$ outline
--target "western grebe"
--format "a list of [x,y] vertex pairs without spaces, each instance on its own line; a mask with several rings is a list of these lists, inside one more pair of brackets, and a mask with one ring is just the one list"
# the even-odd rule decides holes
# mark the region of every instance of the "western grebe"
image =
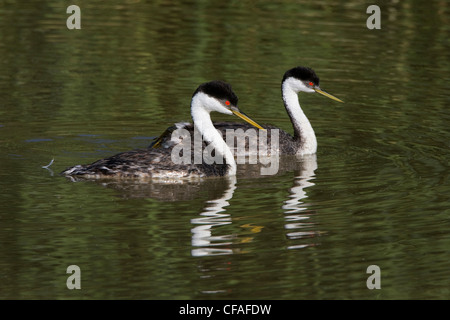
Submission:
[[[319,87],[319,79],[315,72],[311,68],[299,66],[286,71],[283,77],[281,85],[283,102],[292,123],[294,131],[294,136],[272,125],[262,125],[267,131],[268,146],[269,145],[271,134],[271,129],[279,129],[279,154],[303,155],[316,153],[317,147],[317,140],[311,124],[300,106],[297,93],[302,92],[312,93],[316,92],[334,100],[341,102],[343,101],[324,91]],[[171,132],[177,128],[183,127],[193,133],[193,128],[192,124],[186,123],[179,123],[176,126],[169,128],[148,147],[153,148],[158,148],[161,146],[165,148],[171,147],[174,143],[171,139]],[[242,129],[245,131],[252,127],[244,123],[220,122],[214,124],[215,128],[222,132],[223,137],[225,137],[226,129]]]
[[213,176],[231,176],[236,174],[236,163],[230,150],[220,134],[215,129],[210,116],[210,112],[214,111],[230,115],[234,114],[262,129],[259,125],[242,113],[237,106],[238,99],[229,84],[221,81],[212,81],[200,85],[194,93],[191,102],[191,114],[194,124],[205,141],[214,147],[214,150],[223,156],[223,164],[212,163],[208,164],[203,159],[201,164],[182,164],[177,164],[172,161],[171,149],[162,148],[158,149],[141,149],[120,153],[108,158],[99,160],[91,164],[85,165],[78,165],[65,170],[60,174],[71,177],[98,178],[161,178],[165,179]]

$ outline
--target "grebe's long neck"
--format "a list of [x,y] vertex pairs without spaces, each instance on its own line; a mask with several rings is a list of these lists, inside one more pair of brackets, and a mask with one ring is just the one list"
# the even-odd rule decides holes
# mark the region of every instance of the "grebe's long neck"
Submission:
[[236,175],[237,166],[232,153],[230,149],[226,143],[223,139],[221,134],[215,128],[211,119],[210,114],[203,106],[202,102],[197,99],[193,99],[191,107],[191,114],[194,124],[196,128],[200,132],[202,136],[204,141],[211,143],[215,150],[215,151],[224,156],[225,163],[230,167],[227,171],[227,175]]
[[314,154],[317,150],[317,140],[313,129],[310,122],[300,106],[297,93],[292,87],[289,83],[289,81],[285,81],[282,86],[282,95],[285,107],[293,125],[294,133],[294,141],[299,144],[299,148],[297,151],[297,155]]

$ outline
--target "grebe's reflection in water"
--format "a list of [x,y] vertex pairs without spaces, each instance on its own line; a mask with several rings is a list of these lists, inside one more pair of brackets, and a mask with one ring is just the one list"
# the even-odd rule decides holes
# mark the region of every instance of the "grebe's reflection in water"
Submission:
[[[303,156],[301,161],[302,167],[294,180],[294,186],[290,190],[289,199],[285,201],[282,208],[285,212],[285,218],[286,222],[285,227],[287,231],[286,236],[289,240],[309,239],[321,234],[321,232],[316,229],[315,223],[310,221],[311,214],[306,205],[302,200],[308,197],[305,189],[314,185],[313,181],[317,167],[316,154],[307,156]],[[315,243],[302,241],[302,243],[288,246],[287,249],[299,249],[315,245]]]
[[230,214],[227,214],[225,207],[229,206],[229,200],[231,199],[236,188],[236,176],[228,177],[227,179],[228,186],[221,197],[216,199],[207,201],[206,207],[202,213],[200,213],[200,217],[191,219],[191,223],[196,226],[191,229],[192,235],[192,245],[194,248],[191,252],[193,257],[215,255],[230,254],[234,253],[232,248],[222,248],[225,246],[231,246],[232,244],[233,235],[213,236],[212,233],[214,227],[231,224],[232,220]]
[[[257,220],[240,226],[239,230],[244,232],[236,232],[235,228],[225,227],[241,220],[239,215],[233,220],[232,216],[227,211],[234,194],[240,190],[236,185],[238,178],[249,179],[257,189],[255,182],[269,184],[273,183],[272,176],[261,176],[258,166],[240,166],[238,176],[225,177],[218,179],[206,179],[202,181],[193,181],[176,184],[172,183],[137,183],[130,181],[98,181],[101,185],[120,191],[120,196],[126,198],[150,198],[166,202],[189,201],[198,199],[206,194],[210,200],[205,200],[202,211],[190,220],[191,224],[191,255],[195,257],[222,255],[250,252],[247,243],[257,240],[254,235],[264,231],[264,222]],[[286,249],[297,249],[317,245],[317,236],[324,233],[317,230],[317,225],[313,220],[315,213],[308,207],[307,196],[307,188],[314,186],[313,182],[317,166],[316,155],[304,156],[299,159],[292,157],[281,159],[280,164],[280,169],[277,176],[293,177],[291,187],[285,189],[290,191],[286,199],[277,203],[264,203],[265,208],[268,204],[274,207],[274,211],[266,213],[265,222],[273,216],[272,222],[279,222],[279,215],[273,215],[277,209],[284,211],[284,223],[279,225],[279,231],[284,230],[287,241]],[[258,199],[251,198],[247,200],[256,203]],[[252,232],[252,236],[248,237],[248,231]],[[256,198],[258,193],[252,193]],[[175,214],[174,219],[179,219]]]
[[[317,167],[316,155],[311,155],[302,157],[296,161],[291,158],[283,164],[284,171],[280,174],[285,174],[288,172],[295,172],[295,176],[293,180],[293,185],[289,190],[289,198],[280,205],[285,214],[285,218],[284,228],[286,231],[286,237],[290,243],[294,242],[296,244],[288,244],[287,249],[298,249],[316,245],[315,236],[322,234],[317,229],[317,225],[311,221],[312,213],[308,208],[304,200],[308,196],[305,189],[314,186],[313,181]],[[221,197],[206,202],[206,207],[199,215],[199,217],[191,219],[191,222],[194,227],[191,229],[192,235],[192,247],[191,254],[195,257],[231,254],[249,252],[236,245],[247,242],[248,238],[242,241],[241,234],[233,234],[217,235],[220,228],[216,227],[232,224],[233,220],[230,214],[226,212],[236,188],[236,177],[231,177],[226,180],[228,185]],[[259,234],[264,226],[259,226],[260,221],[253,221],[253,223],[240,227],[256,226],[251,230]],[[247,175],[252,175],[248,171]]]

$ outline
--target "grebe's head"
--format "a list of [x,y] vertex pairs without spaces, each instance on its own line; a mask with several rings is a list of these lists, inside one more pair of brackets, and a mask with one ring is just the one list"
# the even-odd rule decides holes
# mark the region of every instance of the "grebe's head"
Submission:
[[290,89],[297,93],[300,92],[305,92],[312,93],[316,92],[321,94],[331,99],[341,102],[343,101],[324,91],[320,88],[319,84],[320,80],[316,73],[311,68],[299,66],[291,69],[286,72],[283,77],[282,84],[282,90]]
[[218,80],[202,83],[194,93],[192,99],[192,103],[198,102],[200,106],[209,113],[213,111],[230,115],[233,114],[243,119],[254,126],[260,129],[264,129],[259,125],[244,114],[238,107],[238,97],[233,91],[230,84]]

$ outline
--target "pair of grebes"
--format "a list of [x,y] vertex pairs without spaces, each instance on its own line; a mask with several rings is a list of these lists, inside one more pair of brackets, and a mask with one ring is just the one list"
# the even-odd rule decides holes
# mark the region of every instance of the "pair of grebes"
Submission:
[[[149,148],[123,152],[87,165],[77,165],[64,170],[61,174],[69,177],[93,179],[104,178],[157,178],[186,178],[214,176],[232,176],[236,174],[237,166],[232,151],[224,139],[226,129],[240,129],[245,130],[255,127],[261,130],[268,130],[266,137],[270,138],[271,129],[278,129],[279,139],[279,153],[300,156],[317,153],[317,140],[313,129],[308,119],[299,104],[298,92],[318,93],[337,101],[342,101],[320,89],[318,77],[312,69],[305,67],[295,67],[284,74],[281,85],[284,105],[292,123],[294,131],[294,136],[272,125],[265,125],[261,126],[252,120],[238,109],[238,98],[228,83],[221,81],[212,81],[201,84],[194,92],[191,102],[191,113],[193,124],[187,123],[178,123],[168,129],[151,144]],[[171,153],[174,146],[180,141],[174,141],[171,133],[176,129],[184,129],[194,136],[194,130],[198,130],[204,142],[208,143],[223,156],[223,163],[209,163],[205,160],[200,163],[176,163],[172,160]],[[223,122],[213,123],[210,116],[210,112],[218,112],[229,115],[236,115],[248,123]]]

